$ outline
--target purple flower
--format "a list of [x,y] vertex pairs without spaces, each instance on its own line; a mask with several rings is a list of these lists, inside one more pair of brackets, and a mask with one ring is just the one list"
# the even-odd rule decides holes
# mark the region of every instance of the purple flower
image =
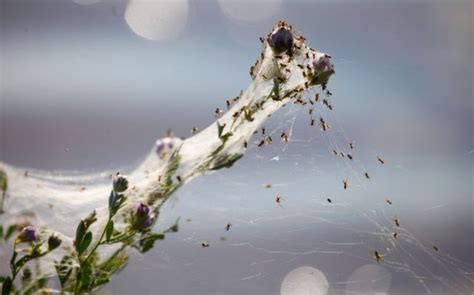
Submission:
[[155,144],[156,153],[157,153],[160,158],[164,158],[169,152],[173,150],[174,146],[174,141],[172,137],[165,137],[161,139],[158,139]]
[[150,206],[147,205],[142,202],[138,202],[140,203],[136,204],[131,213],[132,228],[139,231],[142,231],[146,229],[151,226],[153,221],[153,217]]
[[316,72],[327,72],[334,73],[334,67],[332,63],[331,64],[330,56],[326,54],[325,54],[318,59],[313,60],[313,65]]
[[39,238],[36,228],[33,226],[25,226],[20,232],[17,237],[17,241],[20,242],[34,242],[38,240]]
[[293,37],[292,33],[288,30],[284,28],[279,28],[279,29],[275,31],[269,36],[268,36],[267,40],[269,44],[275,53],[281,53],[287,51],[287,52],[291,51],[293,44]]

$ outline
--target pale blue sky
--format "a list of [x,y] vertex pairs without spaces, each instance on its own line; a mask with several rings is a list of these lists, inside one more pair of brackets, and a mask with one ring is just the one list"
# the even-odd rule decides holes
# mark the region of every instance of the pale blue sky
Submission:
[[[191,2],[188,23],[178,39],[162,42],[153,42],[135,35],[119,15],[125,8],[124,1],[106,1],[93,5],[78,5],[71,1],[4,1],[2,5],[2,100],[2,128],[1,159],[19,164],[49,168],[73,168],[77,161],[63,161],[54,155],[66,145],[78,152],[66,156],[80,159],[82,168],[105,167],[115,164],[108,157],[83,161],[86,141],[100,155],[120,143],[118,128],[141,131],[112,158],[126,158],[116,164],[124,164],[142,154],[155,137],[171,127],[185,137],[192,125],[204,126],[212,120],[211,111],[249,84],[248,69],[260,51],[258,37],[266,34],[277,18],[287,19],[309,39],[311,45],[332,55],[336,65],[336,74],[330,83],[338,113],[358,133],[363,125],[365,132],[356,136],[369,136],[384,148],[403,142],[405,134],[410,138],[425,136],[431,150],[465,152],[472,149],[471,131],[472,115],[473,39],[472,10],[468,2],[384,2],[352,1],[332,2],[284,1],[278,15],[254,24],[239,25],[232,22],[222,14],[216,1]],[[385,134],[393,133],[393,143],[378,135],[373,123],[382,120],[386,126]],[[34,159],[23,153],[35,142],[40,156]],[[59,121],[63,127],[57,130],[61,135],[56,137],[48,125]],[[182,114],[191,109],[196,110],[184,118],[174,118],[171,114]],[[52,133],[45,143],[37,135],[43,132]],[[118,123],[110,119],[110,112],[122,117]],[[97,137],[111,136],[99,145]],[[93,133],[89,123],[98,126]],[[62,122],[61,115],[72,123]],[[18,138],[17,134],[25,134],[25,139]],[[19,120],[20,116],[28,116],[27,120]],[[416,147],[421,148],[424,143],[417,143]]]

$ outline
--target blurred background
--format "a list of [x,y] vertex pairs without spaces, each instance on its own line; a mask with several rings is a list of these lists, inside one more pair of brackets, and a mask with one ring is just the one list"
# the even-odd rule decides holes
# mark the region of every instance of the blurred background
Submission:
[[[473,126],[474,10],[473,1],[317,1],[149,0],[1,0],[0,87],[0,160],[12,165],[48,170],[70,170],[89,172],[132,168],[142,161],[156,140],[171,128],[177,136],[189,137],[191,127],[204,128],[214,121],[213,111],[250,84],[249,69],[262,50],[258,38],[268,33],[279,18],[287,21],[306,37],[310,46],[331,55],[337,71],[330,81],[332,112],[319,105],[316,112],[325,116],[333,128],[328,135],[309,125],[307,110],[290,105],[271,118],[264,126],[278,138],[279,132],[293,130],[289,146],[279,143],[263,148],[252,147],[233,169],[202,177],[183,188],[162,210],[160,227],[165,228],[181,216],[181,230],[144,256],[137,255],[105,289],[115,294],[288,294],[290,284],[302,286],[311,294],[325,294],[324,284],[328,281],[330,294],[470,294],[474,288]],[[348,140],[355,141],[354,161],[333,157],[332,148],[347,149]],[[395,243],[389,236],[393,217],[400,218],[404,231]],[[290,272],[306,265],[318,270],[318,275],[303,275]],[[377,265],[371,257],[376,248],[390,261]],[[347,177],[351,182],[350,191],[343,190],[341,181]],[[275,203],[277,193],[285,198],[282,207]],[[382,167],[375,158],[382,155],[387,162]],[[368,171],[372,179],[365,181],[362,172]],[[201,248],[202,241],[209,241],[210,248]],[[432,251],[433,244],[440,248],[440,254]],[[229,222],[233,225],[228,233],[224,227]],[[393,201],[393,207],[385,203],[386,197]]]

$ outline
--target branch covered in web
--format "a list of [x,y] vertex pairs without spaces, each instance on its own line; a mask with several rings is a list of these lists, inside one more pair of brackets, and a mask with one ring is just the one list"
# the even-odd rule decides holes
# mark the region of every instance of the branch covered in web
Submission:
[[[3,222],[10,222],[21,212],[26,209],[31,209],[38,220],[49,230],[61,232],[63,239],[62,247],[52,254],[41,258],[44,262],[44,269],[49,273],[53,268],[53,262],[69,257],[71,249],[77,248],[78,242],[71,237],[77,236],[76,226],[79,218],[87,215],[93,205],[95,221],[87,229],[91,236],[87,243],[92,249],[86,247],[71,257],[79,257],[77,263],[83,267],[88,263],[87,267],[93,269],[111,257],[119,257],[126,262],[122,254],[118,256],[117,251],[124,253],[133,247],[141,249],[144,236],[157,220],[161,206],[177,189],[199,175],[225,168],[230,168],[244,155],[251,137],[267,118],[287,103],[301,99],[304,92],[316,87],[325,87],[334,71],[329,55],[318,51],[307,45],[306,39],[285,22],[280,21],[266,37],[262,38],[262,51],[256,62],[250,69],[252,81],[248,88],[235,98],[227,100],[229,110],[222,115],[220,110],[216,110],[216,121],[205,129],[193,136],[184,140],[170,136],[158,140],[154,148],[143,163],[128,176],[128,187],[113,199],[113,192],[106,207],[106,199],[110,191],[110,184],[93,184],[97,178],[104,179],[104,175],[94,175],[75,177],[36,171],[27,175],[24,170],[0,163],[8,179],[8,195],[12,197],[5,204],[6,215],[2,218]],[[147,213],[143,220],[147,230],[137,229],[137,212]],[[107,244],[102,241],[119,241],[129,247],[98,247]],[[54,214],[35,209],[43,207],[48,202],[61,210],[53,210]],[[110,214],[110,200],[118,204]],[[93,183],[86,189],[81,186],[86,183]],[[86,237],[84,232],[82,238]]]

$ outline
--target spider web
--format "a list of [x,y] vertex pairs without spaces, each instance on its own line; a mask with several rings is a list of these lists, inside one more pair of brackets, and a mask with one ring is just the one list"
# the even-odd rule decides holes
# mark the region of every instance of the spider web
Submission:
[[[162,216],[164,224],[171,224],[177,215],[189,218],[178,237],[152,257],[153,265],[145,264],[152,270],[157,268],[154,264],[162,264],[159,269],[170,268],[188,281],[210,281],[213,276],[222,279],[221,271],[230,272],[223,281],[212,288],[207,286],[195,289],[197,293],[228,292],[270,294],[279,292],[282,278],[292,269],[307,265],[314,267],[324,273],[328,282],[327,294],[469,294],[474,286],[474,265],[436,247],[434,241],[423,240],[414,233],[420,230],[416,225],[405,222],[396,196],[391,197],[392,205],[387,204],[384,184],[378,185],[380,170],[396,169],[389,164],[380,165],[373,154],[372,159],[358,158],[358,145],[352,150],[348,145],[352,140],[338,120],[337,111],[330,111],[320,103],[302,106],[291,103],[277,113],[265,126],[265,135],[261,129],[252,137],[252,145],[241,164],[234,169],[202,178],[183,190]],[[310,126],[311,118],[307,111],[312,108],[314,118],[324,117],[332,128],[323,132],[318,125]],[[305,287],[308,294],[325,294],[324,281],[318,281],[320,288]],[[264,135],[274,138],[272,145],[257,146]],[[333,150],[353,154],[353,160],[333,154]],[[177,258],[183,252],[190,252],[202,257]],[[282,132],[289,134],[289,144],[279,140]],[[346,191],[342,187],[342,179],[349,179],[350,185]],[[378,251],[383,258],[378,263],[374,258],[374,251]],[[209,249],[200,249],[203,241],[210,243]],[[275,202],[276,195],[284,199],[280,205]],[[400,227],[394,225],[394,218],[400,218]],[[169,292],[188,290],[170,287]],[[227,222],[232,225],[228,232],[224,229]],[[222,261],[217,265],[209,264],[213,260]],[[365,179],[364,172],[368,172],[371,179]],[[314,91],[305,95],[312,99]],[[172,250],[181,242],[180,250]],[[417,208],[421,213],[428,208]],[[309,279],[298,283],[309,284]]]

